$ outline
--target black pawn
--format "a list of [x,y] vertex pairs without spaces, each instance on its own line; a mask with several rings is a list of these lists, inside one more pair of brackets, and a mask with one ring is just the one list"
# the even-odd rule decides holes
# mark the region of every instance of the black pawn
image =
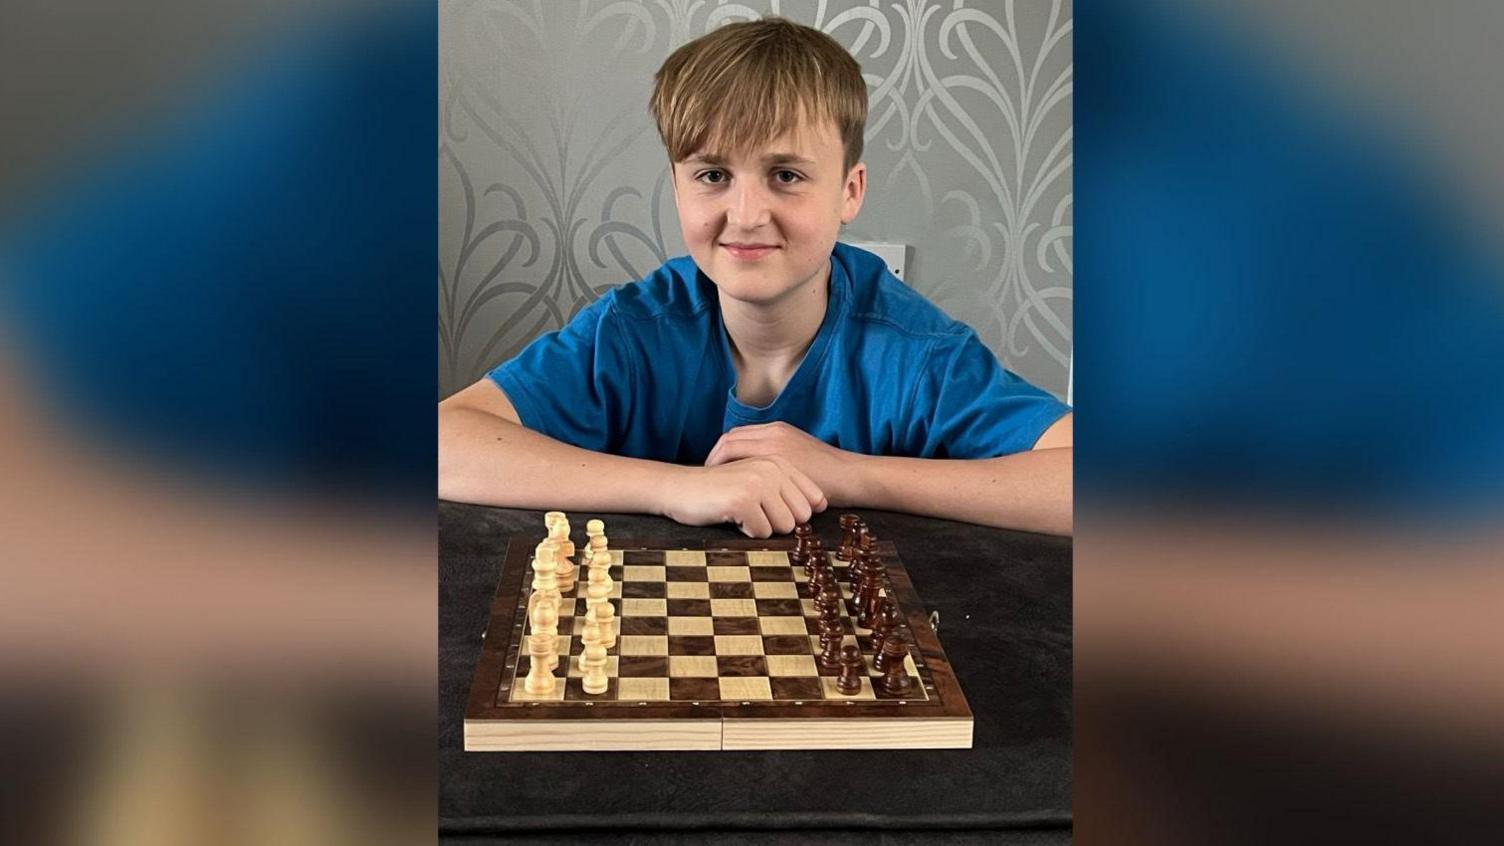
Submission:
[[837,691],[844,695],[855,695],[861,691],[861,678],[863,674],[864,663],[858,646],[848,645],[841,650],[841,670],[836,682]]
[[841,666],[841,645],[844,634],[837,628],[824,631],[821,635],[822,650],[817,659],[819,666],[826,670],[835,670]]
[[804,553],[802,563],[806,577],[813,577],[820,567],[822,562],[826,557],[822,544],[818,537],[812,536],[809,540]]
[[913,683],[904,665],[907,650],[901,637],[895,635],[885,639],[883,649],[879,656],[886,659],[884,673],[880,681],[883,690],[890,695],[903,695],[911,689]]
[[813,531],[811,525],[807,523],[800,523],[794,528],[795,545],[793,550],[790,554],[790,562],[796,566],[805,566],[810,546],[809,542]]

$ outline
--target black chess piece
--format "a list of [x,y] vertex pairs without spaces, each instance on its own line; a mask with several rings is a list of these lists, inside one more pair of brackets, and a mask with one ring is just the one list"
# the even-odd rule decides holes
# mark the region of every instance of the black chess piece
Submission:
[[813,532],[812,526],[808,523],[801,523],[796,525],[794,530],[795,546],[789,556],[791,563],[795,566],[805,566],[810,546],[809,542]]
[[861,680],[863,673],[864,663],[859,648],[854,645],[847,645],[841,651],[841,670],[836,682],[837,691],[844,695],[855,695],[861,691]]
[[841,516],[839,523],[842,532],[838,555],[842,559],[850,561],[852,556],[852,551],[857,541],[857,529],[861,522],[860,516],[848,513]]
[[893,636],[898,624],[896,608],[891,601],[885,601],[882,606],[883,610],[873,622],[872,631],[872,648],[874,655],[874,667],[880,671],[885,669],[886,662],[883,658],[881,650],[884,644],[889,637]]
[[823,549],[822,541],[816,536],[811,536],[808,542],[802,563],[806,577],[813,577],[821,565],[821,561],[825,561],[829,558]]
[[821,668],[828,670],[838,669],[841,665],[841,647],[843,635],[838,627],[828,630],[822,630],[821,639],[822,650],[816,661]]
[[880,683],[883,690],[890,695],[904,695],[912,688],[913,680],[908,674],[905,664],[907,649],[901,637],[895,636],[886,637],[881,655],[885,658],[885,668]]

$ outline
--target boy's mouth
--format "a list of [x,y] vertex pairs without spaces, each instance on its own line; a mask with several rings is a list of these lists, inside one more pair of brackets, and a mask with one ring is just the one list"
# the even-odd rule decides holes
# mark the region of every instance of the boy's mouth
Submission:
[[756,260],[778,249],[775,245],[743,243],[722,243],[721,246],[731,253],[733,257],[743,260]]

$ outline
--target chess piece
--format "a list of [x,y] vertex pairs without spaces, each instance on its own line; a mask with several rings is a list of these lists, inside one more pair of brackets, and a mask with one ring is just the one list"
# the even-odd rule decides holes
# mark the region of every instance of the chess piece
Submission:
[[551,671],[558,665],[557,645],[558,627],[558,605],[550,601],[540,601],[533,604],[529,612],[530,634],[547,640],[543,641],[549,648],[549,658],[546,668]]
[[883,599],[883,576],[884,568],[877,554],[869,549],[858,553],[863,565],[865,577],[865,592],[858,605],[858,624],[865,628],[872,628],[877,616],[880,612]]
[[565,590],[572,588],[573,561],[575,553],[575,545],[569,536],[570,532],[570,525],[566,517],[561,514],[549,524],[549,535],[548,539],[559,547],[562,562],[569,564],[571,576],[571,584],[561,586]]
[[888,638],[894,635],[898,626],[897,610],[891,601],[884,600],[882,611],[873,622],[872,631],[872,648],[874,656],[874,667],[880,671],[885,670],[886,662],[881,651],[884,644]]
[[530,613],[531,634],[528,639],[528,650],[530,658],[529,672],[524,682],[524,689],[529,694],[539,695],[551,693],[556,683],[551,671],[558,665],[557,646],[557,607],[544,597],[535,603]]
[[905,664],[907,649],[901,637],[895,633],[885,639],[881,654],[884,658],[884,673],[880,682],[882,689],[890,695],[903,695],[911,689],[913,682],[907,671]]
[[833,670],[840,668],[841,658],[841,646],[843,638],[842,633],[838,627],[826,630],[822,626],[822,632],[820,639],[822,650],[817,658],[817,662],[822,669]]
[[591,695],[598,695],[606,692],[608,685],[608,676],[605,670],[608,663],[606,648],[601,641],[599,629],[587,625],[582,637],[584,647],[580,662],[583,673],[582,686],[585,693]]
[[557,547],[546,543],[540,545],[535,554],[532,564],[534,575],[532,586],[534,593],[530,603],[546,598],[554,601],[557,606],[562,597],[558,588],[557,569]]
[[794,528],[795,546],[789,557],[793,566],[806,567],[806,576],[809,572],[806,563],[810,546],[809,542],[813,534],[813,527],[808,523],[799,523]]
[[586,549],[586,558],[594,554],[594,550],[599,549],[608,552],[608,540],[606,535],[604,522],[598,519],[592,519],[586,522],[586,534],[587,538]]
[[593,629],[600,634],[600,628],[598,619],[593,615],[587,613],[584,617],[578,618],[581,626],[580,631],[581,640],[583,641],[587,632]]
[[807,544],[803,564],[806,577],[813,577],[816,571],[821,567],[829,567],[829,557],[824,549],[821,540],[816,536],[812,536]]
[[[883,582],[880,569],[875,569],[871,577],[868,597],[865,607],[867,623],[866,627],[871,628],[881,611],[886,598],[883,594]],[[881,564],[874,564],[874,568],[881,568]]]
[[840,656],[839,649],[845,633],[841,621],[838,596],[831,592],[824,592],[816,602],[819,609],[818,626],[822,651],[818,659],[820,666],[828,670],[836,669],[839,665]]
[[590,538],[588,542],[588,548],[586,552],[586,560],[593,565],[596,556],[605,556],[605,565],[609,566],[612,562],[612,556],[609,549],[608,541],[605,535],[601,534]]
[[[867,566],[867,556],[858,550],[855,558],[848,569],[848,573],[852,589],[853,608],[860,610],[866,604],[870,590],[870,572]],[[859,621],[864,627],[871,628],[866,624]]]
[[861,518],[855,514],[848,513],[841,516],[839,522],[842,535],[837,557],[847,561],[851,561],[853,550],[857,536],[857,528],[861,523]]
[[607,648],[615,644],[614,608],[609,599],[612,589],[612,582],[605,567],[591,567],[586,588],[586,617],[597,622],[602,631],[602,640],[606,641]]
[[840,665],[841,669],[835,685],[838,692],[848,696],[855,695],[861,691],[861,680],[864,667],[864,663],[859,648],[854,645],[847,645],[841,651]]

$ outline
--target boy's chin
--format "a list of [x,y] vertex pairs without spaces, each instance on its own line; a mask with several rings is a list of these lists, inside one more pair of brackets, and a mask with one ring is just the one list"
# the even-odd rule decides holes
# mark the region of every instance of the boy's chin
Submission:
[[799,281],[786,278],[776,278],[769,275],[754,275],[742,273],[723,273],[719,276],[708,274],[722,295],[741,302],[753,305],[766,305],[774,303],[786,296],[799,285]]

